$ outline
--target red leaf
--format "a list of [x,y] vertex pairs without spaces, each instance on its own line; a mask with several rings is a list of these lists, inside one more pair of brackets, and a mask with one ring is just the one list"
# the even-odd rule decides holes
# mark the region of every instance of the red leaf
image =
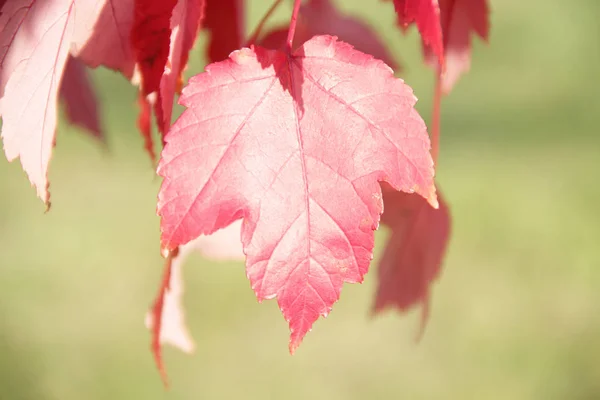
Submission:
[[392,230],[379,265],[378,276],[378,286],[374,307],[375,311],[380,311],[387,307],[396,307],[402,312],[419,303],[423,304],[422,333],[429,309],[430,285],[438,277],[446,249],[450,230],[450,218],[447,206],[440,192],[438,191],[439,208],[434,210],[422,197],[396,191],[387,185],[382,184],[385,211],[380,220]]
[[158,172],[164,179],[159,195],[158,213],[161,217],[162,248],[173,249],[203,234],[209,234],[243,217],[242,242],[246,256],[247,274],[259,301],[275,297],[291,329],[290,352],[294,351],[318,317],[327,315],[338,298],[343,282],[361,282],[372,258],[374,235],[382,208],[381,191],[378,181],[385,180],[398,190],[415,191],[436,205],[430,144],[425,125],[414,106],[416,100],[411,89],[400,80],[393,77],[393,71],[383,63],[330,36],[316,36],[291,54],[255,47],[234,52],[228,60],[209,65],[206,72],[193,77],[180,98],[180,103],[188,108],[167,134]]
[[[474,32],[484,40],[488,40],[489,30],[489,11],[486,0],[440,0],[440,7],[446,64],[441,83],[443,92],[449,93],[461,74],[468,71],[470,67],[471,51],[471,33]],[[426,56],[431,64],[435,64],[435,58],[432,53],[438,54],[429,46],[425,45]]]
[[[358,50],[383,61],[394,70],[399,67],[375,31],[359,19],[344,16],[338,12],[330,0],[310,0],[300,7],[299,19],[294,38],[294,48],[315,36],[326,34],[336,36],[341,40],[352,45]],[[270,32],[260,41],[260,45],[269,48],[279,48],[284,46],[287,38],[288,26],[286,25]]]
[[171,26],[170,48],[168,61],[161,79],[158,100],[155,104],[161,104],[161,107],[155,107],[155,111],[158,117],[160,130],[163,134],[167,132],[171,124],[172,112],[175,93],[180,92],[183,73],[188,61],[189,53],[194,44],[197,37],[204,11],[205,0],[179,0],[173,11],[170,28]]
[[92,85],[88,77],[85,65],[73,56],[68,57],[60,89],[60,95],[65,104],[67,117],[72,124],[77,125],[85,129],[93,136],[100,140],[104,140],[104,134],[100,124],[98,106],[96,96]]
[[207,51],[207,57],[209,62],[214,62],[221,61],[227,58],[231,52],[242,47],[245,33],[244,12],[244,4],[243,0],[206,0],[206,7],[204,24],[204,28],[210,31],[210,38]]
[[405,29],[414,22],[417,26],[421,34],[421,38],[426,45],[430,46],[433,52],[439,59],[442,66],[444,63],[444,50],[442,38],[442,31],[440,21],[440,8],[438,4],[438,0],[393,0],[399,23]]
[[133,27],[131,33],[131,38],[135,59],[139,67],[141,78],[141,92],[144,97],[151,93],[158,91],[160,82],[169,53],[169,45],[171,33],[170,19],[177,0],[135,0]]
[[96,1],[86,0],[13,0],[4,4],[0,18],[0,115],[3,119],[2,132],[5,154],[10,162],[18,157],[31,182],[36,188],[38,196],[49,206],[49,198],[47,172],[52,149],[54,142],[57,117],[57,100],[61,78],[66,64],[69,49],[77,44],[86,42],[92,33],[87,23],[95,19],[100,11]]

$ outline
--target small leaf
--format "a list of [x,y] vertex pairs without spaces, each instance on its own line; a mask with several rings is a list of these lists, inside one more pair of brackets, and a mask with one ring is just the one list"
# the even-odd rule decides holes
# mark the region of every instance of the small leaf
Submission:
[[378,275],[378,286],[373,310],[377,312],[389,307],[394,307],[403,312],[420,303],[423,307],[422,322],[420,331],[422,335],[429,309],[430,287],[439,274],[447,246],[450,230],[450,218],[447,206],[438,189],[439,209],[434,209],[420,196],[399,192],[382,183],[384,206],[384,212],[380,221],[392,230],[379,264]]
[[[161,358],[160,352],[156,354],[160,345],[165,344],[169,344],[187,353],[193,353],[195,345],[186,324],[183,303],[183,299],[184,287],[182,273],[182,268],[188,253],[194,249],[190,246],[186,249],[182,246],[178,254],[167,258],[165,268],[166,277],[163,281],[165,286],[160,289],[159,293],[152,309],[147,313],[145,323],[147,328],[153,332],[153,350],[158,361]],[[162,360],[158,362],[159,369],[162,369]],[[156,317],[160,314],[160,318]]]
[[[444,42],[444,48],[446,64],[441,77],[442,92],[449,93],[462,74],[469,70],[471,58],[471,33],[475,33],[484,40],[488,40],[489,30],[489,11],[486,0],[440,0],[441,19]],[[435,65],[436,49],[424,42],[425,53],[429,63]]]
[[243,260],[244,256],[240,241],[240,232],[241,224],[239,220],[209,236],[203,235],[188,243],[179,247],[177,256],[167,260],[166,268],[171,268],[168,286],[160,306],[161,321],[160,326],[155,325],[154,310],[150,310],[146,316],[146,327],[152,331],[154,336],[158,335],[160,344],[169,344],[187,353],[194,352],[195,346],[186,323],[183,303],[184,283],[182,275],[182,270],[188,256],[193,252],[200,252],[204,257],[216,260]]
[[416,23],[424,43],[431,48],[433,53],[438,57],[440,65],[444,65],[444,50],[440,20],[440,8],[437,0],[393,0],[394,5],[400,26],[405,30],[411,23]]
[[104,133],[101,127],[98,102],[92,85],[87,74],[86,68],[84,64],[76,58],[70,56],[67,61],[60,89],[60,95],[65,104],[66,112],[67,117],[72,124],[77,125],[84,129],[97,139],[104,141]]

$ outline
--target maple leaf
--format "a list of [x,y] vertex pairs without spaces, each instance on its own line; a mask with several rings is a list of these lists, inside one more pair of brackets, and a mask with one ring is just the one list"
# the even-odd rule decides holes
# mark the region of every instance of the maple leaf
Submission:
[[244,0],[206,0],[206,8],[205,13],[204,28],[210,32],[210,37],[207,50],[207,58],[210,63],[225,60],[231,52],[242,47],[245,33],[244,12]]
[[[197,37],[204,10],[205,0],[177,0],[172,4],[168,2],[157,4],[149,0],[137,1],[136,6],[135,28],[132,32],[132,39],[141,73],[142,86],[138,101],[140,108],[137,125],[141,132],[145,144],[145,148],[153,162],[155,161],[154,145],[152,137],[151,120],[153,108],[159,129],[163,137],[170,126],[175,93],[180,90],[183,72],[187,64],[189,53]],[[163,25],[168,22],[168,31]]]
[[169,53],[169,47],[171,32],[171,27],[170,23],[172,12],[178,0],[134,0],[134,19],[131,34],[131,41],[136,62],[139,68],[141,79],[141,95],[145,97],[154,92],[158,91]]
[[55,137],[57,118],[57,103],[64,71],[69,53],[92,67],[103,65],[120,71],[129,77],[134,66],[131,51],[124,44],[123,35],[129,35],[133,0],[14,0],[2,4],[0,16],[0,115],[3,121],[2,132],[5,153],[9,161],[20,158],[22,165],[39,197],[49,206],[49,198],[47,172]]
[[[128,79],[132,79],[135,61],[130,36],[133,25],[134,9],[134,0],[104,0],[98,1],[88,0],[78,2],[78,19],[82,18],[80,27],[88,30],[92,27],[91,36],[80,42],[74,44],[71,49],[71,53],[84,62],[90,67],[94,68],[103,66],[122,73]],[[98,9],[94,12],[82,13],[81,4]],[[88,18],[87,22],[83,18]]]
[[384,212],[380,221],[391,229],[391,233],[380,261],[378,272],[378,285],[373,311],[378,312],[388,307],[396,307],[401,311],[406,311],[420,302],[423,306],[419,337],[423,332],[429,309],[430,285],[438,276],[447,246],[450,230],[450,217],[448,209],[439,189],[437,193],[440,208],[434,209],[420,196],[396,191],[388,185],[382,184],[384,204]]
[[[446,65],[441,77],[442,92],[449,93],[461,75],[469,70],[471,57],[471,33],[475,33],[487,42],[489,34],[489,11],[486,0],[439,0],[441,15],[441,19]],[[430,64],[435,65],[436,50],[426,43],[424,43],[426,58]]]
[[191,78],[179,101],[187,108],[168,133],[158,169],[163,179],[157,209],[161,219],[161,242],[164,249],[172,250],[203,234],[209,234],[243,217],[242,242],[246,257],[247,275],[259,301],[276,297],[291,332],[290,349],[292,354],[320,315],[326,316],[338,298],[343,282],[361,282],[372,258],[374,235],[382,208],[381,190],[378,181],[384,180],[397,190],[414,191],[424,196],[432,205],[437,206],[429,141],[424,122],[414,108],[416,100],[411,90],[387,65],[330,36],[316,36],[293,52],[269,50],[256,46],[235,51],[227,60],[209,65],[204,73]]
[[411,24],[415,22],[420,32],[423,42],[432,49],[433,53],[439,58],[440,65],[444,65],[444,51],[442,31],[440,20],[440,7],[437,0],[392,0],[398,17],[398,22],[404,30]]
[[[326,34],[336,36],[342,41],[352,44],[356,50],[369,54],[383,61],[394,70],[398,69],[398,65],[374,30],[359,19],[345,16],[339,13],[330,0],[309,0],[300,7],[299,18],[294,37],[294,47],[309,40],[313,36]],[[274,29],[259,41],[261,46],[271,48],[279,48],[285,44],[288,32],[288,25]]]
[[65,104],[67,117],[72,124],[77,125],[85,129],[94,137],[100,140],[104,141],[104,134],[100,122],[98,104],[94,90],[87,74],[86,67],[81,61],[69,55],[60,88],[60,95]]
[[[195,43],[203,16],[205,4],[205,0],[179,0],[173,11],[170,24],[171,29],[170,46],[169,54],[166,66],[160,82],[160,88],[158,98],[155,104],[155,110],[158,117],[159,128],[163,134],[167,132],[171,124],[173,105],[175,94],[180,92],[182,83],[182,76],[187,64],[190,51]],[[159,103],[160,107],[156,106]]]
[[36,188],[38,196],[49,206],[49,198],[47,172],[52,148],[54,144],[57,115],[57,104],[60,82],[67,60],[70,48],[75,45],[85,43],[93,32],[88,21],[95,21],[102,8],[98,6],[98,2],[87,0],[13,0],[4,4],[0,18],[0,115],[3,119],[2,132],[5,153],[8,160],[12,161],[18,157],[31,182]]

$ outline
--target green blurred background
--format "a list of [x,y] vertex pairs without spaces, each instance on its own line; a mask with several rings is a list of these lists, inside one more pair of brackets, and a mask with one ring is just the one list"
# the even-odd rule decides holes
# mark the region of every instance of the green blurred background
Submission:
[[[109,151],[65,123],[60,125],[50,174],[53,208],[46,216],[18,163],[0,162],[0,399],[345,399],[600,399],[600,141],[599,137],[600,5],[597,0],[551,1],[492,0],[490,45],[475,41],[471,73],[464,76],[443,104],[441,155],[438,176],[452,209],[454,229],[444,271],[434,290],[431,318],[422,342],[414,344],[419,315],[388,312],[371,320],[369,316],[376,274],[369,272],[363,285],[346,285],[329,318],[319,320],[293,358],[287,353],[288,329],[273,300],[258,305],[240,263],[211,262],[196,255],[189,258],[184,274],[188,285],[185,301],[197,351],[192,357],[168,347],[164,353],[173,388],[165,393],[149,352],[149,336],[142,321],[155,293],[162,268],[155,203],[159,185],[136,130],[135,90],[121,77],[103,69],[94,74],[108,131]],[[339,7],[372,23],[404,66],[403,78],[416,90],[422,115],[429,121],[433,88],[432,71],[423,66],[416,30],[404,38],[395,28],[391,3],[339,0]],[[251,1],[247,30],[251,30],[272,1]],[[201,71],[204,35],[197,46],[190,72]],[[269,26],[285,21],[291,10],[288,0]],[[380,249],[386,232],[377,237]]]

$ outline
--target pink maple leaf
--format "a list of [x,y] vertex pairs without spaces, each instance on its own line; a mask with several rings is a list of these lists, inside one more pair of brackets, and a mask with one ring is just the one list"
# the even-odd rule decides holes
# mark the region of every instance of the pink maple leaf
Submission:
[[[341,14],[330,0],[309,0],[300,7],[299,18],[294,37],[294,47],[307,41],[313,36],[326,34],[336,36],[342,41],[349,43],[357,50],[370,54],[374,57],[383,61],[394,70],[398,69],[398,65],[374,30],[359,19]],[[271,48],[279,48],[285,45],[289,27],[286,25],[270,31],[260,42],[260,46]]]
[[382,208],[381,190],[378,181],[386,181],[397,190],[416,191],[437,207],[429,140],[424,122],[414,108],[416,100],[410,88],[383,63],[330,36],[316,36],[293,52],[268,50],[257,46],[236,51],[227,60],[209,65],[205,73],[192,77],[179,100],[187,109],[167,134],[157,173],[165,178],[159,193],[158,213],[161,217],[162,247],[170,251],[203,234],[209,234],[243,217],[242,237],[247,273],[259,301],[276,297],[291,332],[289,351],[294,351],[319,316],[326,316],[338,298],[343,282],[361,282],[372,258],[374,235]]
[[448,208],[439,190],[437,194],[440,208],[434,209],[420,196],[396,191],[388,185],[382,184],[384,204],[384,212],[380,221],[392,230],[379,264],[378,275],[378,287],[375,300],[374,309],[377,312],[389,307],[395,307],[404,312],[420,302],[423,306],[420,334],[421,335],[427,319],[429,309],[430,287],[433,281],[438,277],[447,246],[450,230],[450,218]]

